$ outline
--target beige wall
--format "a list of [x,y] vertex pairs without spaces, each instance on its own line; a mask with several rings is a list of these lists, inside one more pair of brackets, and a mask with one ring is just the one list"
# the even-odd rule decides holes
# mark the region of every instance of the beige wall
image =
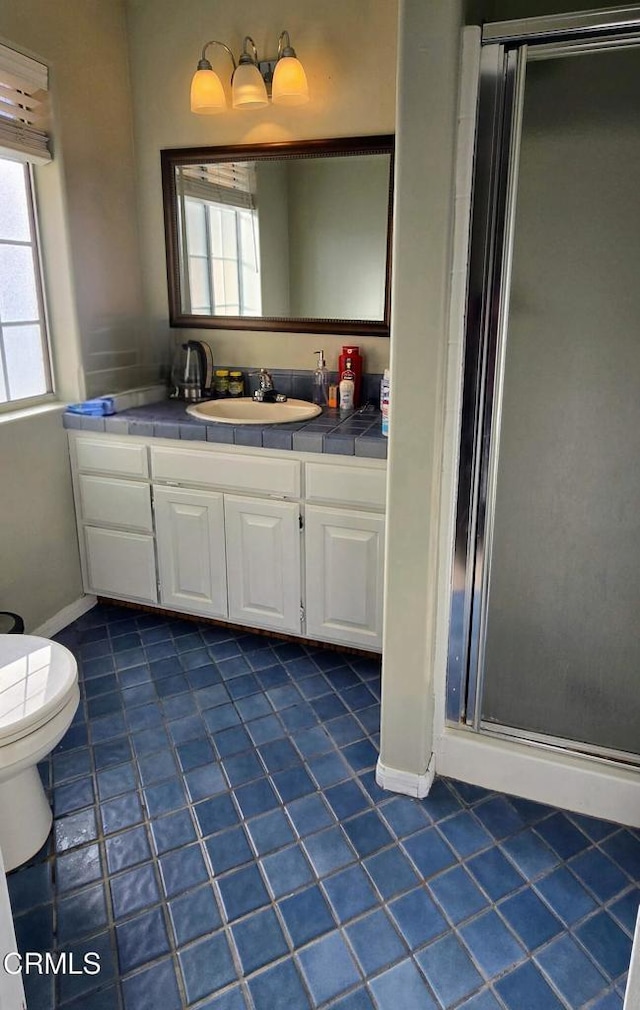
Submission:
[[416,775],[425,774],[432,750],[439,513],[445,398],[445,359],[447,347],[457,89],[462,5],[456,0],[402,0],[400,15],[400,56],[391,357],[392,384],[389,474],[387,498],[386,598],[384,628],[381,763],[388,768]]
[[28,630],[35,629],[82,595],[82,589],[66,439],[59,410],[48,410],[19,421],[0,420],[0,576],[0,610],[10,610],[23,616]]
[[[55,162],[38,172],[38,188],[45,194],[40,203],[45,225],[45,257],[48,265],[47,292],[53,307],[54,345],[64,345],[60,391],[92,395],[136,385],[146,378],[145,365],[150,359],[144,322],[134,185],[130,93],[124,0],[67,0],[63,3],[35,0],[27,4],[0,0],[0,23],[5,41],[43,60],[50,67]],[[79,378],[67,357],[70,332],[79,350],[81,373]],[[72,280],[72,297],[63,314],[58,302],[67,274]],[[60,178],[56,193],[52,194],[54,176]],[[66,236],[59,234],[59,222],[64,222]]]
[[260,274],[262,305],[262,315],[285,316],[290,315],[290,249],[288,219],[289,215],[289,201],[288,170],[286,162],[274,161],[257,162],[256,175],[256,194],[259,218],[260,262]]
[[572,2],[568,0],[465,0],[466,20],[468,24],[479,24],[483,21],[499,21],[558,14],[575,11],[593,10],[624,7],[626,5],[616,0],[576,0]]
[[[63,399],[137,385],[145,376],[145,363],[152,358],[145,343],[133,179],[133,155],[123,0],[32,0],[28,3],[0,0],[0,24],[4,41],[50,65],[53,111],[54,163],[37,171],[36,185],[40,206],[57,389]],[[66,443],[58,410],[27,417],[0,418],[0,607],[22,612],[32,630],[82,595]]]
[[296,160],[289,164],[289,223],[291,247],[296,252],[291,258],[292,312],[299,317],[359,318],[380,321],[384,317],[390,163],[390,155],[368,155],[352,159],[341,158]]
[[[164,347],[173,339],[205,336],[212,344],[216,361],[246,366],[313,368],[313,349],[325,346],[329,367],[335,367],[344,337],[290,334],[235,333],[221,330],[169,333],[159,152],[161,148],[206,145],[217,145],[385,133],[394,132],[397,0],[349,0],[320,4],[311,0],[237,0],[233,3],[214,0],[128,0],[129,34],[144,280],[154,340]],[[196,117],[189,111],[189,86],[203,43],[213,37],[225,42],[238,56],[244,34],[252,34],[261,56],[275,53],[279,31],[286,28],[307,72],[311,96],[310,104],[292,110],[273,107],[253,113],[228,112],[216,117]],[[383,338],[359,339],[370,371],[380,371],[388,363],[389,343]],[[221,77],[230,76],[231,63],[222,50],[210,56]]]

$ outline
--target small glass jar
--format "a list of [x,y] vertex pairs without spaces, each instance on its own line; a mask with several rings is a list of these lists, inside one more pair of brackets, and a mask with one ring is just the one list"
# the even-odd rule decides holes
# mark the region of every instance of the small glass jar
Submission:
[[244,377],[242,371],[236,370],[232,370],[229,374],[229,379],[228,392],[230,397],[242,397],[244,394]]
[[229,395],[229,369],[220,369],[215,371],[214,384],[214,389],[217,396],[221,397],[225,397]]

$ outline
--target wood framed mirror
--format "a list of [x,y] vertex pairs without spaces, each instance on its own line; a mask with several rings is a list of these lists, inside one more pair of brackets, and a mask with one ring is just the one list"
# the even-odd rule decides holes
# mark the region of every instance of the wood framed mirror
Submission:
[[302,332],[389,336],[394,138],[388,135],[268,144],[162,150],[161,156],[170,322],[175,327]]

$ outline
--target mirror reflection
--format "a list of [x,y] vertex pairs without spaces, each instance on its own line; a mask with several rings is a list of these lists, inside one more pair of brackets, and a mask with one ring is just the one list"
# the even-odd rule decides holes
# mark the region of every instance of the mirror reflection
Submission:
[[[378,150],[273,154],[269,147],[252,158],[206,157],[206,152],[162,152],[171,156],[168,194],[165,186],[165,210],[168,243],[176,245],[168,254],[172,321],[175,325],[322,330],[324,321],[333,332],[388,332],[388,312],[390,199],[392,180],[392,149]],[[371,143],[385,138],[367,138]]]

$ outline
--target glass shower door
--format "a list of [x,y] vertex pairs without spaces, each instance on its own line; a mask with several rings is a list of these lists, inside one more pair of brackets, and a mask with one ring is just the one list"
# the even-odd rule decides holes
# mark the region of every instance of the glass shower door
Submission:
[[473,549],[475,567],[470,577],[467,720],[480,730],[495,730],[607,754],[615,751],[640,756],[640,182],[640,47],[521,47],[510,110],[505,231],[499,282],[488,299],[487,326],[495,331],[493,350],[488,352],[483,388],[486,444],[478,453],[478,529]]

